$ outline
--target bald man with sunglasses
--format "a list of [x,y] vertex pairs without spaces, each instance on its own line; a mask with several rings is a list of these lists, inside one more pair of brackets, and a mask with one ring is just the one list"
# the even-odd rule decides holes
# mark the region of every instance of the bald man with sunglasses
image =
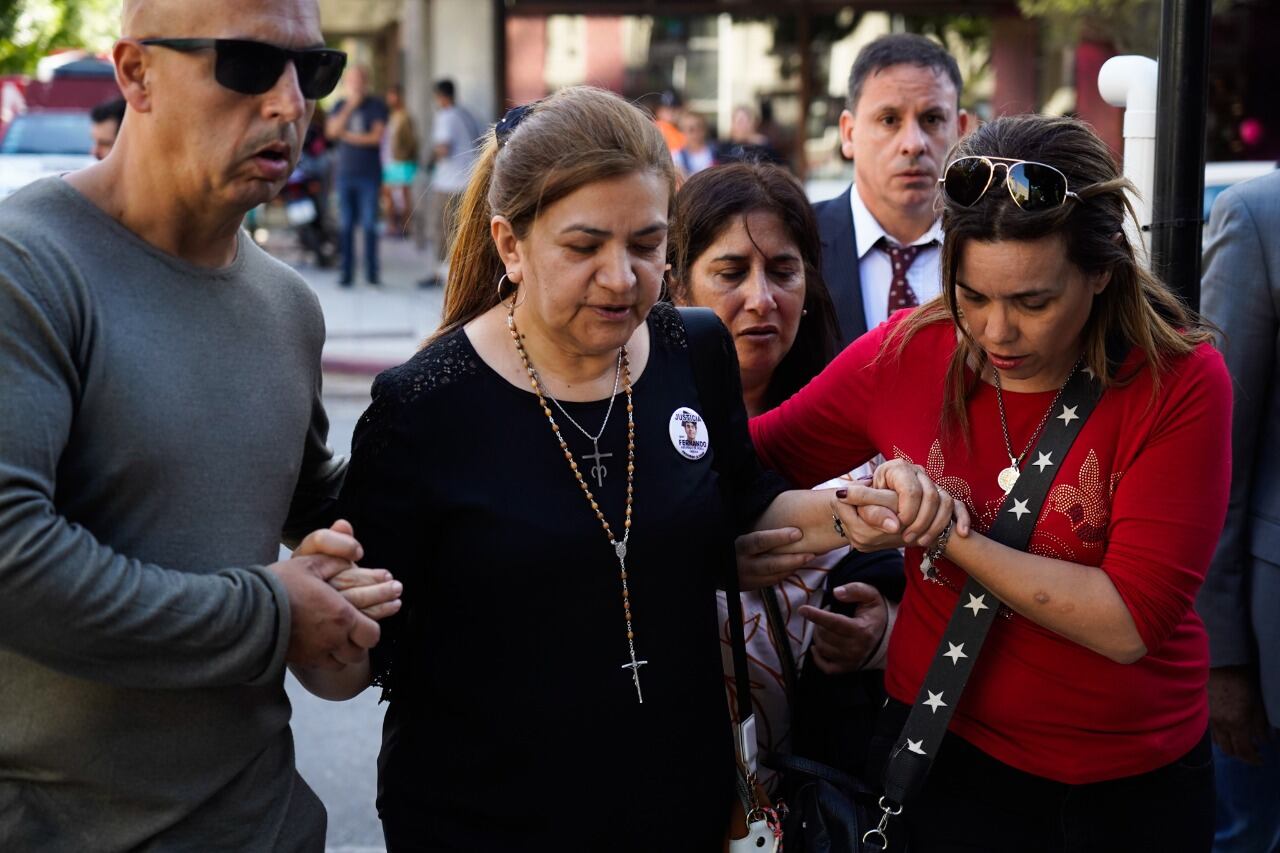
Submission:
[[[362,554],[349,526],[332,518],[345,467],[326,446],[328,426],[320,395],[321,310],[302,278],[261,251],[240,227],[245,212],[277,194],[293,167],[316,100],[333,90],[346,57],[324,49],[315,0],[126,0],[122,38],[112,53],[129,116],[110,155],[83,171],[37,182],[0,204],[0,850],[323,850],[325,809],[296,772],[283,674],[286,663],[324,667],[360,661],[378,638],[377,618],[397,608],[398,586],[384,574],[352,567]],[[280,539],[304,539],[293,559],[277,562]],[[333,586],[364,583],[342,594]]]

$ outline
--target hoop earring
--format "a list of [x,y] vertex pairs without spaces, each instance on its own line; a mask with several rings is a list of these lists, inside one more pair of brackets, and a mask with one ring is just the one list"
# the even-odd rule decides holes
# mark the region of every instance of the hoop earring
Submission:
[[519,292],[519,288],[518,284],[510,280],[508,274],[504,272],[500,278],[496,290],[499,303],[504,302],[503,289],[504,283],[511,284],[514,288],[512,292],[512,300],[515,307],[519,307],[520,304],[524,304],[522,299],[519,303],[514,303]]

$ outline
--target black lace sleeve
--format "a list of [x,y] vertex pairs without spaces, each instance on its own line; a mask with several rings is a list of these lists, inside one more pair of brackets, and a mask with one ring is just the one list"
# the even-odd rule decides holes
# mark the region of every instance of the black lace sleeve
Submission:
[[391,698],[409,609],[416,580],[425,569],[421,550],[423,514],[419,502],[421,467],[419,463],[421,432],[417,430],[405,378],[398,368],[380,376],[374,385],[372,402],[355,427],[350,463],[340,502],[342,514],[350,521],[365,553],[361,566],[387,569],[404,584],[402,611],[382,621],[382,634],[378,645],[370,652],[374,684],[383,688],[382,699]]

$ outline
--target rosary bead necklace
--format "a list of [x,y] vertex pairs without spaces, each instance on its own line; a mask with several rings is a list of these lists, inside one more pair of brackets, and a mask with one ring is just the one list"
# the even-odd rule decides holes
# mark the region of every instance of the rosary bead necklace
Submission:
[[[626,632],[630,661],[619,668],[630,669],[639,704],[644,704],[639,677],[639,668],[649,662],[637,659],[633,621],[630,603],[626,561],[628,541],[632,527],[633,487],[635,464],[635,439],[634,410],[628,358],[625,345],[620,347],[614,394],[616,398],[619,376],[627,399],[628,441],[626,495],[624,530],[621,540],[616,539],[610,525],[587,483],[563,436],[547,400],[550,395],[545,393],[544,384],[528,356],[521,339],[515,320],[516,300],[514,294],[507,313],[507,325],[533,389],[577,483],[602,527],[619,563]],[[593,437],[574,422],[594,444],[600,436]],[[555,400],[551,398],[565,416],[570,417]],[[600,454],[597,445],[595,454],[598,467]],[[604,475],[600,474],[598,481],[602,483]]]

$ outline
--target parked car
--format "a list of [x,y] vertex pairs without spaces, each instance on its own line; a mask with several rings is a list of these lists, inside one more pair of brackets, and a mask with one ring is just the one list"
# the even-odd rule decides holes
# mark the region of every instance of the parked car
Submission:
[[90,116],[87,110],[43,110],[24,113],[14,117],[0,138],[0,200],[26,185],[42,177],[78,170],[93,163]]

